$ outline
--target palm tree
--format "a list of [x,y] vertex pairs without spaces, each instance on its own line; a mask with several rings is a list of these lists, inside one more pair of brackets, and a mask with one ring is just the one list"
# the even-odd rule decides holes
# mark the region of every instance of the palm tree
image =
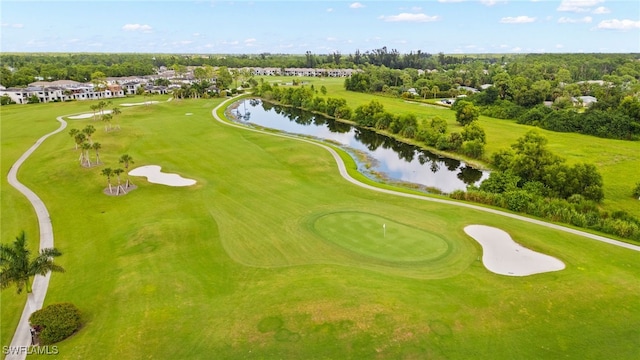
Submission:
[[[117,107],[113,107],[111,114],[114,119],[117,115],[121,114],[121,112],[120,108]],[[120,129],[120,128],[119,124],[116,124],[116,128]]]
[[181,88],[174,88],[172,92],[174,99],[182,99],[184,95],[184,90]]
[[[87,142],[84,142],[81,146],[82,151],[83,153],[80,158],[84,157],[84,163],[86,163],[86,166],[91,167],[91,164],[89,156],[89,151],[92,147],[92,145]],[[81,162],[82,164],[82,159]]]
[[118,169],[114,169],[113,172],[117,177],[117,182],[118,182],[117,186],[117,190],[116,195],[119,195],[120,193],[120,188],[126,195],[126,192],[124,188],[122,187],[120,178],[120,174],[124,172],[124,170],[120,168],[116,168]]
[[[75,138],[78,133],[80,133],[81,132],[77,129],[73,128],[74,129],[70,129],[69,134],[72,138]],[[76,141],[75,147],[76,151],[78,147],[78,144]]]
[[96,113],[99,108],[98,104],[92,104],[90,107],[90,108],[93,112],[93,117],[95,121],[96,115]]
[[[113,118],[112,114],[108,113],[102,115],[102,122],[103,120],[106,124],[105,125],[105,131],[110,131],[111,127],[111,119]],[[108,128],[107,126],[108,123]]]
[[104,168],[103,170],[102,168],[101,174],[107,178],[109,193],[112,194],[111,177],[113,174],[113,170],[110,168]]
[[[75,134],[75,135],[74,139],[76,144],[76,150],[78,147],[78,145],[85,143],[86,139],[86,135],[83,133],[79,131]],[[80,160],[82,163],[83,156],[81,151]]]
[[92,143],[91,136],[96,130],[93,125],[87,125],[82,131],[86,136],[88,141],[91,143]]
[[5,244],[0,245],[0,288],[4,289],[15,283],[17,287],[17,293],[20,294],[25,287],[28,294],[32,292],[32,287],[30,279],[36,275],[45,275],[50,272],[65,272],[62,267],[53,263],[53,257],[61,256],[61,252],[54,248],[49,248],[41,249],[37,257],[30,259],[30,252],[27,247],[25,233],[23,230],[11,245]]
[[435,99],[437,95],[440,90],[439,87],[434,85],[432,88],[433,96],[434,94],[434,99]]
[[99,155],[99,151],[101,148],[101,144],[96,142],[92,144],[92,148],[95,150],[96,156],[96,164],[99,164],[100,162]]
[[130,155],[126,154],[124,154],[119,158],[119,163],[123,164],[125,169],[125,171],[127,174],[127,178],[125,187],[127,188],[131,185],[133,185],[129,180],[128,173],[128,169],[129,165],[134,163],[133,159]]

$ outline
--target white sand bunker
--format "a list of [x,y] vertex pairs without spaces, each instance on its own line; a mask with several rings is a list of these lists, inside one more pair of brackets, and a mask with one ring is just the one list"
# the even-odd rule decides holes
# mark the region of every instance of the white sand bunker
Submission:
[[171,186],[190,186],[196,184],[196,180],[184,178],[177,174],[169,173],[165,173],[161,172],[161,167],[156,165],[149,165],[140,167],[131,170],[128,174],[132,176],[140,176],[147,177],[148,182],[159,184]]
[[159,101],[145,101],[147,102],[133,103],[124,103],[119,105],[127,107],[133,106],[146,105],[152,104],[159,103]]
[[104,114],[108,114],[111,113],[111,110],[105,110],[103,111],[95,114],[91,113],[80,114],[80,115],[69,116],[68,119],[84,119],[91,118],[95,116],[99,116]]
[[512,276],[526,276],[541,273],[561,270],[565,268],[565,264],[561,261],[551,256],[539,253],[523,247],[512,240],[508,233],[500,229],[492,227],[480,225],[469,225],[463,229],[466,233],[479,242],[483,249],[483,255],[482,259],[485,266],[488,270],[498,274]]

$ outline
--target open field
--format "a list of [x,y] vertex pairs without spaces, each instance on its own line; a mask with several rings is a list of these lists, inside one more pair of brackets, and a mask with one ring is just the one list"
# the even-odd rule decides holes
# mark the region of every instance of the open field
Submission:
[[[71,301],[83,311],[85,326],[79,333],[59,344],[61,359],[210,358],[421,358],[446,359],[491,358],[636,358],[640,329],[640,287],[640,253],[483,212],[371,192],[346,182],[338,173],[332,156],[313,145],[229,127],[212,120],[211,111],[220,99],[175,101],[123,109],[120,121],[122,130],[107,133],[92,119],[69,120],[69,128],[94,124],[98,130],[92,138],[103,145],[101,156],[105,166],[118,167],[117,158],[126,152],[134,158],[135,166],[160,165],[163,170],[198,181],[193,187],[168,187],[132,177],[138,189],[120,198],[102,195],[106,182],[97,168],[80,168],[71,138],[65,132],[48,139],[19,172],[19,178],[42,198],[51,212],[56,246],[65,254],[57,260],[68,272],[53,275],[45,304]],[[480,224],[502,228],[521,245],[564,261],[566,270],[520,278],[495,275],[481,266],[481,246],[463,232],[465,225]],[[2,107],[2,174],[41,135],[57,127],[56,115],[86,112],[90,102]],[[9,242],[24,227],[35,248],[37,233],[31,208],[2,178],[2,242]],[[12,288],[2,292],[1,344],[8,345],[24,300]]]
[[[530,126],[517,124],[514,120],[503,120],[482,116],[479,120],[487,135],[486,157],[499,150],[507,148],[530,129],[535,129],[545,136],[549,142],[548,146],[551,151],[567,159],[568,163],[584,162],[596,164],[603,177],[605,197],[604,207],[613,211],[623,210],[640,218],[640,204],[631,195],[633,187],[640,181],[639,170],[640,166],[640,142],[605,139],[579,134],[554,132]],[[445,107],[426,106],[426,104],[414,103],[398,98],[375,96],[375,99],[384,105],[385,110],[395,114],[411,112],[415,113],[419,121],[437,116],[448,121],[450,131],[462,131],[455,119],[455,112]],[[324,85],[327,90],[327,97],[344,98],[352,109],[370,102],[373,97],[369,94],[346,91],[343,86],[344,78],[301,78],[318,90]],[[278,81],[283,84],[291,81],[291,77],[265,77],[265,81]],[[470,163],[477,162],[471,159]]]

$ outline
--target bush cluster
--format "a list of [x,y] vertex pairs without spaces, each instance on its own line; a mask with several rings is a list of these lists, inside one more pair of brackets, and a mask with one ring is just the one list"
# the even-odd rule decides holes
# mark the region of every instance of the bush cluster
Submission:
[[487,205],[500,207],[517,212],[520,212],[553,221],[590,229],[625,238],[640,241],[640,221],[622,211],[611,212],[600,210],[595,202],[585,199],[579,195],[575,195],[568,199],[555,199],[542,197],[524,190],[513,190],[502,193],[494,193],[482,191],[478,189],[469,189],[465,191],[458,190],[451,193],[450,198],[475,202]]
[[74,305],[70,303],[60,303],[50,305],[33,313],[29,319],[31,326],[38,331],[39,338],[42,345],[52,344],[60,341],[70,336],[80,328],[81,324],[81,318],[79,309]]

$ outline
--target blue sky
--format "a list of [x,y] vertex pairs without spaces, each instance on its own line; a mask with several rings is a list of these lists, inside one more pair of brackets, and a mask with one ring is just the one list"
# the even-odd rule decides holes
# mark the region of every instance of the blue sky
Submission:
[[385,46],[403,53],[419,50],[430,53],[519,53],[542,52],[640,52],[640,0],[441,0],[417,1],[194,1],[27,1],[1,0],[0,5],[0,52],[101,52],[251,54],[264,52],[302,54],[308,51],[316,54],[365,52]]

